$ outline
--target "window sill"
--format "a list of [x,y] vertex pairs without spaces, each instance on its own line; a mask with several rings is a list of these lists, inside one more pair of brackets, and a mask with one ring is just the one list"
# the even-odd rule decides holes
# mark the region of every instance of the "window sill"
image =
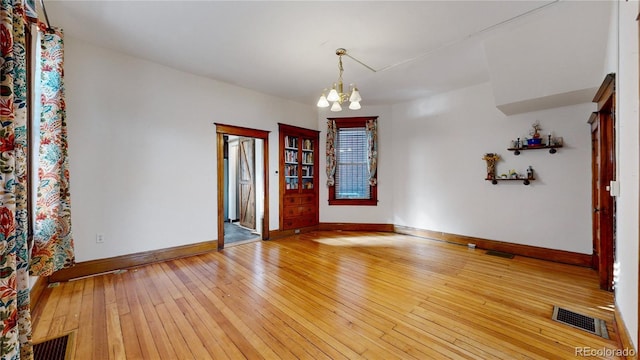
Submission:
[[377,199],[330,199],[328,202],[330,206],[332,205],[365,206],[377,206]]

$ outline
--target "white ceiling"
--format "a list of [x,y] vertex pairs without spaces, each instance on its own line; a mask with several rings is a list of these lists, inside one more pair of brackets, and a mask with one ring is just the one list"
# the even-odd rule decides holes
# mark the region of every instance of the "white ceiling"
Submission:
[[62,27],[67,35],[121,52],[191,73],[303,103],[314,104],[322,90],[336,81],[338,74],[336,48],[347,48],[349,54],[379,71],[374,73],[349,58],[344,58],[344,83],[357,83],[363,98],[363,105],[395,103],[484,82],[489,78],[482,40],[496,31],[502,31],[556,5],[554,1],[358,1],[340,2],[322,1],[73,1],[45,1],[51,25]]

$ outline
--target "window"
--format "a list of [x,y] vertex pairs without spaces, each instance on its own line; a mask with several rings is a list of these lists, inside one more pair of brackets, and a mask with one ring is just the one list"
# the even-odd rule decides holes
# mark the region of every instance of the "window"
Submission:
[[328,163],[335,163],[332,185],[329,186],[329,205],[377,205],[376,167],[377,159],[377,146],[375,139],[377,135],[375,130],[377,117],[358,117],[354,118],[329,118],[329,129],[334,135],[328,137],[328,149],[332,146],[332,153],[328,157]]
[[33,184],[38,180],[37,161],[34,161],[33,155],[38,153],[33,151],[34,147],[33,129],[38,127],[40,123],[33,120],[37,118],[34,114],[33,105],[39,104],[35,95],[33,88],[38,81],[34,81],[35,64],[34,57],[34,44],[39,44],[39,38],[34,38],[39,33],[29,21],[25,27],[25,46],[27,89],[27,107],[29,110],[27,113],[27,150],[26,154],[27,164],[27,211],[29,219],[27,227],[27,246],[31,250],[33,240],[34,230],[34,225],[36,216],[35,209],[35,194],[38,186]]
[[31,248],[33,240],[36,220],[38,189],[40,181],[38,172],[39,168],[40,142],[40,138],[41,90],[41,52],[40,48],[41,40],[41,34],[38,30],[37,19],[29,18],[31,22],[27,24],[26,29],[25,44],[26,68],[26,74],[28,83],[27,90],[27,102],[29,111],[27,113],[27,146],[28,150],[26,154],[28,171],[27,184],[28,201],[27,208],[29,218],[28,231],[28,247]]
[[28,21],[25,27],[25,51],[27,91],[26,95],[27,113],[26,139],[27,143],[27,150],[25,154],[27,165],[27,211],[29,220],[27,227],[27,240],[28,248],[31,249],[33,241],[36,218],[37,204],[37,197],[39,182],[39,177],[38,173],[39,165],[40,137],[40,120],[41,106],[40,102],[41,98],[41,82],[40,51],[41,37],[38,27],[36,18],[28,17]]

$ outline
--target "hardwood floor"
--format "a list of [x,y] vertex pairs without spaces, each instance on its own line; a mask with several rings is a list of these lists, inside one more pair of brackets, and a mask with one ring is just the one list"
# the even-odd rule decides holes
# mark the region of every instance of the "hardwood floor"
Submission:
[[[612,294],[599,290],[597,274],[590,269],[520,257],[504,259],[456,245],[390,233],[346,232],[314,232],[285,239],[241,245],[218,252],[141,267],[117,274],[109,274],[68,282],[45,290],[34,312],[34,341],[76,331],[75,359],[82,359],[479,359],[576,359],[576,348],[616,349],[617,335],[612,327]],[[553,304],[606,320],[611,341],[550,320]]]

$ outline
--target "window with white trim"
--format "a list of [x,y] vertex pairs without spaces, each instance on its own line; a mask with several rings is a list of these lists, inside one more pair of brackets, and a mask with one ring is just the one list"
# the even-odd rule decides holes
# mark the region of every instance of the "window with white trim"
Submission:
[[[377,205],[377,186],[371,185],[370,156],[370,135],[367,131],[367,121],[376,119],[376,117],[359,117],[355,118],[330,118],[335,123],[333,146],[335,155],[334,184],[329,186],[329,205]],[[377,175],[374,171],[374,184]]]

